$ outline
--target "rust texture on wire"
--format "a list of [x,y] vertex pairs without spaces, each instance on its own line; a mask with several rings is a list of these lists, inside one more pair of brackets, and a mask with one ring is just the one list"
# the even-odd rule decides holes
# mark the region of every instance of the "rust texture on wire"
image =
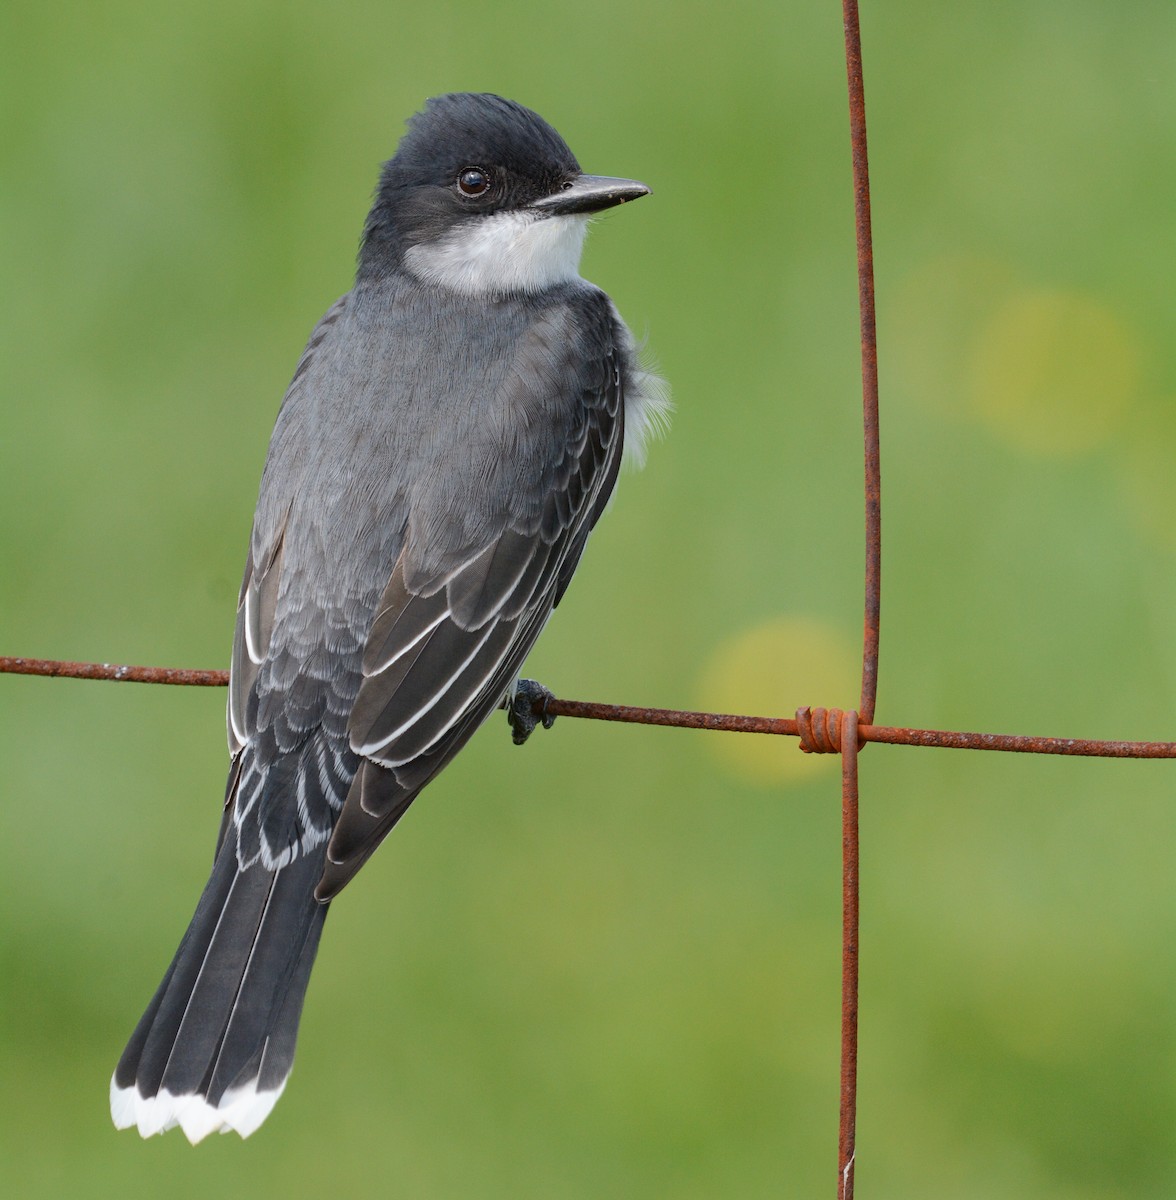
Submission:
[[[838,753],[840,749],[840,729],[846,714],[836,709],[800,709],[796,719],[642,707],[552,698],[546,704],[547,714],[624,723],[799,737],[802,750],[812,753]],[[952,731],[860,724],[857,729],[859,746],[871,742],[897,745],[1091,757],[1176,758],[1176,742],[1116,741]]]
[[856,1153],[858,1022],[858,927],[859,897],[858,786],[859,720],[869,726],[874,718],[878,680],[881,592],[881,497],[878,375],[872,238],[864,84],[857,0],[842,0],[851,143],[861,351],[865,511],[865,590],[861,689],[859,711],[842,714],[833,709],[833,719],[823,710],[800,709],[796,712],[802,751],[829,752],[840,746],[842,757],[842,918],[842,995],[837,1200],[853,1200]]
[[857,0],[842,0],[851,137],[860,322],[864,448],[866,557],[861,698],[858,710],[862,724],[871,724],[874,718],[878,678],[881,592],[881,491],[878,371],[872,237],[865,102]]
[[211,687],[227,686],[229,678],[228,671],[152,667],[0,656],[0,673],[5,673],[100,680]]
[[[647,707],[553,698],[545,703],[549,715],[632,724],[795,737],[802,740],[801,749],[814,753],[839,753],[839,723],[845,714],[836,709],[811,708],[811,720],[828,722],[831,730],[825,743],[814,732],[808,745],[804,744],[803,722],[797,719]],[[1008,752],[1118,758],[1176,758],[1176,742],[1148,742],[966,732],[860,724],[858,730],[859,745],[870,743]],[[0,656],[0,672],[51,677],[213,687],[228,685],[228,671],[152,667]]]
[[838,723],[838,738],[841,744],[842,768],[842,970],[838,1168],[837,1200],[852,1200],[854,1185],[857,1086],[859,927],[858,713],[850,711]]

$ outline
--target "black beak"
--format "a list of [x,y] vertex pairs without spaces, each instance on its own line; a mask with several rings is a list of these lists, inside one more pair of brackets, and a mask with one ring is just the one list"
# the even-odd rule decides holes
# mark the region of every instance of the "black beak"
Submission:
[[567,215],[597,212],[647,195],[651,192],[647,186],[634,180],[582,174],[551,195],[536,201],[530,206],[545,215]]

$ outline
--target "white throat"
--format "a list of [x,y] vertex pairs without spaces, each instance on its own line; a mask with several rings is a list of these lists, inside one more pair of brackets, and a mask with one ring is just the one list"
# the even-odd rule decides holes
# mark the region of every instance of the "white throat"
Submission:
[[526,211],[501,212],[468,222],[440,240],[410,248],[405,255],[405,265],[420,280],[474,296],[535,292],[579,278],[579,266],[587,225],[587,215],[546,216]]

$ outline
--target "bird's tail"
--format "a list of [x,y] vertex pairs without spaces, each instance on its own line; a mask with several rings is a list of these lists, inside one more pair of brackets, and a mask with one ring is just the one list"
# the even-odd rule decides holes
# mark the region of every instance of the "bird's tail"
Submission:
[[172,964],[127,1045],[111,1081],[111,1112],[118,1129],[137,1125],[144,1138],[179,1125],[193,1144],[216,1130],[248,1136],[265,1120],[281,1093],[291,1070],[301,1010],[327,907],[312,898],[325,861],[325,843],[276,871],[266,870],[259,861],[244,871],[238,867],[235,836],[222,841],[210,878]]

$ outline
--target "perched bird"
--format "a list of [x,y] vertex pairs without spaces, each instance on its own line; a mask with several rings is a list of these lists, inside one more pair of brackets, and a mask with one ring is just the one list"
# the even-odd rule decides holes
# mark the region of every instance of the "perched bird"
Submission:
[[[316,325],[282,404],[265,464],[238,605],[227,710],[231,765],[213,871],[174,959],[124,1051],[110,1084],[113,1122],[147,1136],[179,1125],[193,1144],[215,1130],[250,1135],[270,1113],[290,1074],[301,1008],[328,906],[411,804],[493,710],[512,700],[520,665],[564,592],[615,484],[624,448],[635,451],[667,410],[659,381],[639,366],[632,338],[609,298],[578,275],[583,240],[590,215],[649,193],[638,181],[585,175],[561,136],[534,112],[493,94],[450,94],[427,102],[384,167],[363,234],[355,285]],[[529,732],[530,692],[515,707],[516,741]]]

